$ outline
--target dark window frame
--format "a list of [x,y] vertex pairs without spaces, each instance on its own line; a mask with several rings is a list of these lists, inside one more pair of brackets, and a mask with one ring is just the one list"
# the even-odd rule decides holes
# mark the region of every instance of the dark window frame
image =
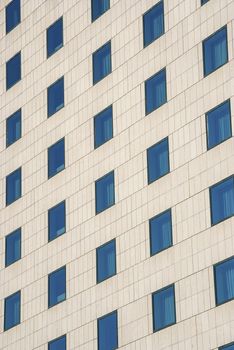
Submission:
[[7,12],[9,8],[9,7],[13,2],[15,0],[10,1],[6,6],[5,9],[5,27],[6,35],[16,28],[21,22],[21,0],[19,0],[19,22],[13,27],[9,30],[8,31],[7,24]]
[[98,318],[97,321],[97,330],[98,350],[100,350],[99,332],[99,321],[107,317],[113,315],[111,314],[116,314],[116,334],[117,346],[116,350],[117,349],[119,348],[119,344],[118,329],[118,311],[117,309],[113,311]]
[[98,16],[96,17],[94,16],[93,5],[93,0],[91,0],[91,21],[92,23],[96,21],[96,20],[102,16],[109,10],[110,10],[110,0],[109,1],[109,6],[107,10],[102,13]]
[[[47,172],[48,180],[52,178],[63,171],[64,170],[66,169],[65,148],[65,136],[64,136],[49,147],[48,146],[47,153],[47,161],[48,159]],[[62,141],[63,139],[63,144],[64,148],[63,146],[64,160],[64,165],[63,169],[62,169],[54,174],[50,175],[49,172],[49,151],[51,148],[51,147],[55,146]]]
[[[22,69],[21,65],[22,67],[21,51],[18,52],[7,61],[6,62],[6,91],[10,90],[13,87],[19,82],[22,80]],[[19,79],[14,82],[13,84],[9,85],[8,82],[8,65],[10,62],[11,61],[17,57],[18,55],[19,57]]]
[[[117,262],[116,245],[116,238],[113,239],[101,245],[96,248],[96,283],[99,284],[117,275]],[[98,258],[98,250],[111,243],[114,242],[115,259],[115,273],[112,275],[111,275],[104,279],[100,280],[98,278],[98,265],[99,267]]]
[[[48,274],[48,309],[49,309],[67,300],[67,286],[66,281],[67,283],[67,278],[66,265],[63,265],[63,266],[53,271]],[[50,305],[50,284],[51,284],[50,280],[50,276],[51,276],[55,273],[61,271],[59,270],[63,270],[64,268],[65,272],[65,298],[62,300],[54,304]]]
[[[103,212],[112,207],[116,204],[116,203],[115,199],[116,200],[115,196],[116,198],[115,191],[115,171],[113,170],[111,171],[99,178],[95,181],[95,215],[97,215]],[[109,175],[112,174],[113,172],[113,183],[114,187],[113,196],[113,204],[112,204],[106,208],[100,211],[97,211],[97,183],[104,178]]]
[[[169,174],[170,174],[171,170],[170,161],[170,156],[169,139],[169,135],[158,142],[154,144],[148,148],[146,149],[147,155],[147,181],[148,185],[149,185],[157,181],[163,177]],[[168,150],[168,169],[169,167],[168,172],[162,175],[156,179],[155,179],[152,181],[149,180],[149,161],[148,150],[154,147],[154,146],[158,145],[166,140],[167,138]]]
[[[12,294],[4,298],[4,332],[15,327],[20,324],[21,324],[21,290],[17,290],[19,291],[15,292]],[[6,303],[8,298],[9,300],[9,298],[14,296],[16,295],[19,294],[19,306],[20,304],[19,311],[19,323],[16,324],[8,328],[6,328]]]
[[[63,76],[59,78],[50,85],[47,88],[47,119],[51,117],[61,110],[65,107],[65,89],[64,78],[64,74]],[[63,106],[59,108],[59,109],[55,111],[51,114],[49,114],[49,89],[51,88],[59,82],[61,80],[63,80]]]
[[[9,147],[22,138],[22,110],[20,107],[18,110],[13,113],[8,117],[7,116],[6,123],[6,148],[8,148]],[[14,141],[10,143],[8,142],[7,141],[8,139],[7,135],[8,129],[8,124],[9,120],[17,113],[20,113],[20,137]]]
[[[113,106],[112,104],[110,105],[98,113],[93,117],[93,121],[94,135],[94,149],[96,149],[100,147],[108,142],[112,139],[113,139],[114,135],[113,124]],[[98,145],[97,144],[96,139],[95,135],[96,137],[96,118],[97,118],[103,113],[107,111],[109,109],[111,109],[112,117],[112,134],[111,138],[105,141],[105,142]]]
[[209,2],[209,0],[201,0],[201,6],[202,6]]
[[[21,198],[22,198],[22,167],[20,167],[16,169],[10,173],[6,176],[5,184],[6,198],[5,202],[6,206],[6,207],[14,203]],[[20,170],[20,196],[16,199],[14,201],[10,202],[7,201],[7,179],[10,175],[14,174],[14,173],[19,170]]]
[[[210,110],[205,113],[205,117],[206,131],[206,141],[207,151],[208,151],[214,148],[223,143],[229,139],[232,138],[232,123],[231,110],[231,106],[230,99],[228,99],[226,100],[214,107]],[[230,119],[230,127],[231,135],[227,138],[215,145],[211,147],[208,146],[208,114],[213,112],[214,111],[218,108],[227,103],[228,103],[229,107]]]
[[[227,262],[234,259],[234,255],[232,256],[227,258],[221,261],[220,261],[213,265],[213,270],[214,282],[214,286],[215,302],[215,306],[217,307],[219,306],[227,303],[234,300],[234,297],[232,297],[232,298],[219,303],[218,304],[217,295],[217,282],[215,270],[217,266]],[[228,345],[230,345],[229,343]]]
[[[21,260],[22,256],[22,232],[21,227],[20,227],[16,229],[10,233],[5,236],[5,267],[6,269],[9,265],[10,266],[20,260]],[[8,263],[7,262],[7,257],[8,245],[7,238],[11,236],[12,235],[13,235],[17,232],[19,231],[20,237],[20,257],[16,260],[12,261],[14,262]]]
[[51,340],[51,341],[48,342],[48,350],[50,350],[50,345],[54,343],[53,342],[57,341],[63,338],[65,338],[65,346],[66,344],[65,349],[67,348],[67,335],[65,334],[63,335]]
[[[53,241],[66,233],[66,200],[63,200],[52,207],[48,209],[48,219],[47,217],[48,223],[48,243],[52,241]],[[52,238],[50,238],[50,214],[51,210],[55,209],[56,208],[62,204],[64,203],[64,224],[65,228],[63,233],[56,237]]]
[[[165,21],[164,4],[164,0],[160,0],[155,4],[142,15],[143,23],[143,48],[145,48],[150,45],[155,41],[165,34]],[[155,8],[155,7],[160,5],[160,3],[162,3],[163,9],[163,33],[159,36],[155,38],[151,41],[147,43],[145,43],[145,35],[144,31],[145,25],[145,17],[149,12]]]
[[[61,16],[51,24],[46,30],[46,54],[47,59],[51,57],[52,56],[63,47],[64,47],[64,33],[63,20],[63,16]],[[48,36],[48,32],[51,27],[53,27],[53,25],[59,21],[62,20],[62,43],[60,47],[59,45],[59,47],[55,49],[55,51],[49,54],[48,53],[48,42],[49,44]]]
[[[112,50],[111,39],[109,40],[95,51],[92,54],[92,80],[93,86],[94,86],[105,79],[108,76],[112,73]],[[94,58],[95,54],[96,54],[107,45],[110,45],[110,72],[106,75],[100,79],[95,81],[94,76],[95,75],[94,72],[95,68],[94,70],[95,65],[94,62]]]
[[228,347],[233,346],[234,346],[234,340],[233,342],[226,344],[218,348],[218,350],[223,350],[227,349],[228,350]]
[[[167,88],[167,73],[166,66],[159,71],[148,78],[144,81],[144,85],[145,101],[145,116],[146,116],[152,113],[160,108],[167,103],[168,103]],[[165,72],[165,86],[166,84],[165,91],[165,102],[158,107],[154,109],[151,111],[147,111],[147,94],[146,83],[153,78],[163,72],[164,70]]]

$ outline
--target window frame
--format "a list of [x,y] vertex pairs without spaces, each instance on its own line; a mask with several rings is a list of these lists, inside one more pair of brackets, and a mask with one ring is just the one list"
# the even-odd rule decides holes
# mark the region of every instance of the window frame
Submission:
[[[67,280],[66,265],[63,265],[63,266],[53,271],[48,274],[48,309],[49,309],[67,300],[67,283],[66,285]],[[65,274],[65,298],[62,300],[54,304],[50,304],[50,284],[51,286],[50,276],[51,276],[55,273],[61,271],[59,270],[63,270],[64,268]]]
[[65,350],[67,349],[67,337],[65,333],[64,335],[63,335],[51,340],[51,341],[48,342],[48,350],[50,350],[50,345],[54,343],[53,342],[57,341],[63,338],[65,338]]
[[[5,188],[6,194],[5,205],[6,207],[12,204],[18,200],[22,197],[22,167],[20,167],[16,169],[7,175],[5,181]],[[20,172],[20,196],[13,201],[9,202],[7,200],[7,192],[8,194],[7,187],[7,178],[12,175],[19,170]]]
[[[61,16],[51,24],[46,30],[46,55],[47,59],[51,57],[52,56],[63,47],[64,47],[64,33],[63,20],[63,16]],[[61,46],[59,46],[56,50],[49,54],[48,53],[48,42],[49,44],[48,35],[48,31],[59,21],[61,20],[62,22],[62,42]]]
[[102,316],[97,319],[97,340],[98,350],[101,350],[100,346],[99,335],[99,321],[107,317],[113,315],[111,314],[116,314],[116,329],[115,327],[116,333],[116,340],[117,346],[116,350],[117,349],[119,348],[119,344],[118,329],[118,311],[117,309],[113,311]]
[[[203,67],[203,78],[205,78],[219,69],[229,62],[228,38],[228,31],[227,24],[226,24],[220,28],[210,35],[204,39],[202,41],[202,49]],[[224,28],[226,32],[227,50],[227,61],[210,72],[206,74],[205,69],[205,42],[206,42],[213,37],[219,32],[223,30]]]
[[[95,115],[94,114],[93,120],[94,136],[94,149],[96,149],[100,147],[108,142],[112,139],[113,139],[114,135],[113,120],[113,106],[112,104],[110,105]],[[96,138],[96,122],[97,118],[101,116],[101,114],[106,112],[109,109],[111,109],[111,113],[112,127],[112,134],[111,138],[102,143],[97,145]]]
[[[144,85],[145,101],[145,116],[147,116],[160,108],[167,103],[168,103],[167,88],[167,73],[166,66],[159,71],[148,78],[144,81]],[[164,70],[165,72],[165,102],[151,111],[147,111],[147,90],[146,86],[148,81],[152,79],[158,75],[163,72]]]
[[[48,180],[52,178],[63,171],[64,170],[66,169],[66,165],[65,152],[65,137],[62,137],[62,138],[55,142],[55,143],[48,147],[47,152],[47,158],[48,162],[47,167],[47,172]],[[50,176],[49,171],[50,165],[49,167],[50,162],[49,153],[50,153],[50,149],[55,146],[59,143],[61,143],[59,142],[63,141],[63,147],[64,161],[64,165],[63,169],[62,169],[55,173],[51,175]]]
[[[157,214],[149,219],[149,230],[150,250],[150,257],[152,257],[172,247],[173,245],[173,233],[172,216],[172,211],[170,207],[162,212],[158,214]],[[152,236],[151,231],[150,224],[153,219],[156,219],[161,216],[167,213],[168,212],[170,212],[170,216],[171,220],[170,220],[171,238],[171,245],[162,249],[161,250],[154,253],[152,253]]]
[[[169,174],[170,174],[171,170],[170,163],[170,157],[169,140],[169,136],[166,137],[154,144],[148,148],[146,149],[147,161],[147,184],[149,185],[157,181],[163,177]],[[149,158],[148,151],[155,146],[160,144],[165,141],[166,140],[167,140],[168,150],[167,154],[168,162],[168,172],[155,179],[151,181],[150,182],[149,175]]]
[[[111,39],[109,40],[95,51],[92,54],[92,81],[94,87],[98,83],[103,80],[112,73],[112,50]],[[95,67],[94,61],[95,59],[95,55],[102,49],[109,44],[110,46],[110,72],[106,75],[101,78],[102,79],[96,80],[94,79],[95,73],[94,75]]]
[[[218,304],[217,295],[217,284],[216,271],[215,273],[217,265],[222,265],[224,263],[228,262],[230,260],[234,260],[234,255],[225,259],[214,264],[213,267],[214,284],[215,303],[215,307],[217,307],[227,303],[234,300],[234,295],[232,298],[219,303]],[[229,345],[231,344],[226,344]]]
[[[207,151],[208,151],[214,148],[223,143],[231,138],[232,138],[232,122],[231,109],[231,105],[230,98],[229,98],[211,109],[205,113],[205,117],[206,131],[206,141]],[[230,129],[231,135],[227,138],[223,140],[217,144],[211,147],[209,147],[208,142],[208,114],[211,113],[217,109],[227,103],[228,103],[230,117],[229,119],[230,125]]]
[[[8,91],[9,90],[19,82],[22,80],[22,69],[21,65],[22,67],[21,51],[19,51],[7,61],[6,62],[6,91]],[[11,61],[17,57],[18,55],[19,57],[19,79],[15,81],[14,82],[14,83],[9,85],[8,82],[8,72],[9,68],[8,66]]]
[[[165,34],[165,21],[164,4],[164,0],[157,0],[159,1],[155,4],[142,15],[143,29],[143,48],[145,48],[150,45],[155,41]],[[162,3],[163,9],[163,33],[159,36],[155,38],[151,41],[147,43],[146,44],[145,35],[145,16],[150,12],[156,7],[160,5],[160,3]]]
[[[20,107],[18,110],[13,113],[8,117],[6,118],[6,148],[8,148],[9,147],[22,138],[22,110]],[[20,137],[14,141],[10,143],[7,142],[8,140],[8,123],[10,119],[14,117],[17,113],[20,113]]]
[[[115,171],[113,170],[111,171],[99,178],[95,181],[95,215],[97,215],[101,213],[110,208],[116,204],[115,185]],[[111,205],[104,209],[100,211],[97,211],[97,183],[101,180],[105,178],[107,176],[113,173],[113,184],[114,188],[113,195],[113,203]]]
[[209,2],[209,0],[201,0],[201,6],[202,6]]
[[[53,241],[66,233],[66,200],[63,200],[52,207],[48,209],[48,220],[47,218],[48,222],[48,243],[52,241]],[[62,204],[64,203],[64,232],[58,236],[54,237],[55,238],[50,238],[50,214],[52,210],[56,208]]]
[[16,28],[21,22],[21,0],[19,0],[19,22],[13,27],[9,30],[7,28],[7,9],[9,9],[9,7],[13,2],[15,0],[11,0],[5,7],[5,31],[6,35]]
[[[55,81],[50,85],[47,88],[47,119],[48,119],[54,115],[65,107],[65,88],[64,79],[64,75],[62,76]],[[63,106],[59,108],[59,109],[55,111],[51,114],[49,114],[49,92],[50,88],[51,88],[59,82],[60,80],[62,81],[63,79],[63,92],[62,90],[63,96]]]
[[228,350],[228,349],[230,346],[234,346],[234,340],[233,342],[223,345],[217,349],[219,350],[223,350],[227,349]]
[[[173,283],[171,284],[166,286],[152,293],[151,297],[152,301],[152,309],[153,327],[153,333],[155,333],[165,329],[174,325],[177,324],[176,304],[175,291],[175,283]],[[156,319],[154,309],[154,295],[165,290],[170,289],[168,288],[173,288],[174,303],[174,308],[175,322],[167,325],[166,326],[159,329],[156,329],[155,326],[156,325],[155,320]]]
[[[96,284],[99,284],[117,275],[117,262],[116,245],[116,238],[113,239],[101,245],[96,248]],[[98,269],[99,265],[98,258],[98,250],[104,247],[113,242],[114,242],[114,246],[115,260],[115,269],[114,274],[111,275],[103,279],[99,280],[98,277]]]
[[94,17],[93,13],[94,15],[93,6],[93,0],[91,0],[91,20],[92,24],[94,22],[108,11],[110,10],[110,0],[109,1],[109,5],[107,10],[99,15],[100,16]]
[[211,227],[212,227],[221,223],[226,220],[231,218],[232,217],[234,216],[232,215],[231,215],[217,222],[213,223],[212,216],[213,218],[212,201],[212,194],[211,196],[212,188],[213,188],[222,183],[232,178],[233,182],[233,187],[234,185],[234,175],[231,175],[226,178],[225,178],[214,184],[209,187],[209,193],[210,209],[210,217]]
[[[20,324],[21,324],[21,290],[19,290],[10,295],[4,298],[4,323],[3,330],[4,332],[9,330],[15,327]],[[15,324],[12,326],[8,328],[6,328],[6,308],[7,300],[12,297],[18,294],[19,294],[19,323]]]
[[[5,268],[7,268],[7,267],[12,265],[18,261],[21,260],[22,256],[22,232],[21,227],[20,227],[16,229],[5,236]],[[20,240],[19,257],[18,259],[13,261],[14,262],[8,263],[7,264],[7,259],[8,243],[9,245],[8,241],[7,241],[10,236],[16,234],[19,230]]]

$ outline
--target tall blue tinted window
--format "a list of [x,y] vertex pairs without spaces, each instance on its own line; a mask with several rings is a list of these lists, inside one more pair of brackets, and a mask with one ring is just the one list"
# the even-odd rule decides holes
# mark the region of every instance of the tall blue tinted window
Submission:
[[98,248],[96,252],[97,256],[97,281],[98,283],[116,274],[116,247],[115,240],[111,240],[113,241],[109,242],[102,246]]
[[98,18],[110,8],[110,0],[92,0],[92,21],[94,21]]
[[164,68],[163,70],[153,76],[147,80],[146,79],[145,86],[145,104],[146,114],[148,114],[155,110],[167,102],[166,83],[166,71]]
[[227,33],[227,27],[225,26],[214,34],[203,41],[203,54],[204,74],[205,76],[211,73],[226,63],[227,63],[228,59]]
[[19,139],[21,138],[21,110],[19,110],[13,114],[9,117],[7,118],[6,123],[6,146],[8,147]]
[[6,63],[6,88],[7,90],[17,83],[17,82],[21,80],[21,53],[19,52]]
[[234,299],[234,257],[232,257],[232,258],[223,262],[219,263],[214,266],[215,287],[216,297],[216,305],[218,305]]
[[48,219],[49,237],[49,241],[54,239],[66,232],[66,222],[65,205],[65,201],[64,201],[49,209],[48,214]]
[[206,114],[207,136],[207,147],[208,149],[212,148],[221,143],[232,136],[231,127],[231,117],[230,106],[230,102],[229,100],[218,106],[211,111]]
[[47,29],[47,57],[49,57],[57,51],[63,46],[63,18],[60,18]]
[[21,229],[18,229],[6,236],[5,245],[5,266],[8,266],[15,262],[21,258]]
[[63,267],[51,273],[48,278],[49,288],[49,307],[51,307],[65,300],[66,298],[66,269],[67,268]]
[[215,185],[210,188],[211,221],[212,225],[216,224],[234,215],[234,177],[230,177]]
[[168,326],[175,324],[176,322],[175,302],[174,285],[170,286],[162,289],[156,292],[152,295],[153,309],[153,329],[154,331],[158,331]]
[[161,1],[158,3],[146,13],[144,14],[143,19],[144,39],[144,45],[145,47],[164,34],[164,16],[163,1]]
[[4,314],[4,331],[5,331],[19,324],[20,322],[20,291],[19,291],[15,293],[6,298],[5,297]]
[[150,147],[147,151],[148,174],[148,182],[149,184],[154,181],[165,175],[170,172],[169,163],[169,153],[168,138],[164,139],[158,143]]
[[65,153],[64,138],[53,145],[48,149],[48,176],[49,178],[55,175],[61,171],[65,168]]
[[103,211],[111,206],[115,204],[114,182],[114,172],[112,171],[100,179],[95,182],[96,202],[96,214],[97,214]]
[[234,350],[234,342],[232,343],[231,343],[227,345],[220,347],[219,346],[219,350]]
[[171,214],[171,210],[168,210],[156,216],[149,221],[150,229],[150,245],[151,255],[153,255],[171,246],[172,244],[172,229]]
[[111,106],[106,109],[94,117],[94,141],[95,149],[109,140],[113,137],[113,121],[112,110],[112,106]]
[[93,54],[93,82],[94,84],[98,82],[111,73],[112,68],[111,65],[111,42],[109,42],[103,46],[94,53]]
[[6,8],[6,33],[8,33],[17,26],[20,22],[20,0],[14,0],[10,2]]
[[6,177],[6,205],[8,205],[12,203],[21,197],[21,168],[18,169],[10,174]]
[[102,317],[98,319],[98,350],[114,350],[118,348],[118,332],[117,311],[115,311]]
[[53,84],[47,89],[48,111],[48,117],[50,117],[51,116],[62,108],[64,107],[64,78],[62,77]]
[[58,338],[50,342],[49,342],[48,346],[48,350],[66,350],[66,337],[65,335],[63,336]]

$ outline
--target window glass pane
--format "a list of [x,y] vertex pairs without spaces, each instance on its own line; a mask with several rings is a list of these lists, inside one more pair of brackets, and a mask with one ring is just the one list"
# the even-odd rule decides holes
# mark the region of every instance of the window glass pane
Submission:
[[92,0],[92,21],[93,21],[99,17],[104,13],[110,8],[110,0]]
[[49,343],[48,350],[66,350],[66,336],[63,336],[54,340]]
[[13,29],[20,23],[20,0],[12,0],[6,8],[6,33],[10,32]]
[[63,19],[61,18],[59,19],[47,29],[47,57],[51,56],[54,53],[60,49],[63,45]]
[[207,141],[208,149],[209,149],[219,144],[225,140],[231,137],[231,120],[230,105],[230,101],[226,101],[226,102],[218,106],[214,109],[206,114],[207,130]]
[[61,171],[65,168],[65,164],[64,139],[63,139],[58,142],[50,147],[48,150],[48,176],[49,178],[55,175]]
[[66,298],[66,271],[65,267],[62,268],[54,272],[49,275],[49,307],[50,307],[59,303],[65,300]]
[[204,74],[205,76],[209,74],[215,70],[220,67],[228,61],[227,35],[227,30],[226,26],[225,26],[210,37],[203,41],[203,45],[204,67]]
[[166,70],[164,69],[152,77],[148,79],[145,83],[146,103],[146,114],[148,114],[155,110],[165,103],[167,102],[166,89]]
[[170,286],[168,287],[158,291],[153,294],[153,325],[154,331],[157,331],[175,323],[176,323],[175,308],[174,286]]
[[49,227],[49,240],[52,240],[65,233],[65,200],[54,207],[50,209],[48,213]]
[[5,331],[19,324],[20,322],[20,292],[18,292],[10,296],[5,299],[5,304],[4,323],[4,329]]
[[103,46],[93,54],[93,82],[94,84],[101,80],[102,79],[110,73],[111,73],[112,68],[111,67],[111,43],[109,42]]
[[214,266],[215,278],[216,301],[217,306],[218,305],[233,299],[234,297],[234,258],[232,258],[224,262],[218,264]]
[[14,85],[20,80],[21,80],[21,53],[17,53],[16,55],[9,60],[6,64],[6,88],[8,89],[12,87]]
[[117,326],[118,328],[117,321],[117,313],[116,311],[103,317],[99,319],[98,320],[98,350],[113,350],[118,348],[118,343]]
[[98,248],[97,249],[97,282],[100,282],[116,274],[116,251],[115,240],[112,240],[112,241]]
[[15,201],[16,200],[21,197],[21,168],[20,168],[15,171],[7,176],[6,179],[6,205],[8,205]]
[[48,92],[47,90],[48,96],[48,117],[49,117],[64,107],[64,78],[61,78],[48,88]]
[[231,177],[215,185],[210,188],[211,210],[211,218],[212,224],[216,224],[223,220],[232,216],[233,216],[234,212],[234,178],[232,177]]
[[6,146],[8,146],[12,144],[21,138],[21,109],[14,113],[14,114],[7,118],[6,123]]
[[113,137],[113,123],[112,110],[112,106],[99,113],[94,119],[94,129],[95,145],[95,149],[109,140]]
[[111,206],[115,203],[114,184],[114,172],[111,172],[95,182],[96,196],[96,214],[106,209]]
[[234,350],[234,343],[233,343],[226,345],[219,348],[219,350]]
[[172,244],[172,231],[171,214],[171,210],[170,210],[158,215],[150,220],[150,235],[151,251],[151,255],[153,255],[171,246]]
[[150,183],[158,179],[166,174],[170,172],[169,165],[169,155],[168,142],[168,138],[167,138],[154,145],[147,150],[148,174],[148,183]]
[[144,46],[146,46],[158,38],[163,34],[164,34],[164,16],[163,1],[161,1],[157,4],[151,9],[143,16],[144,34]]
[[21,229],[18,229],[7,236],[6,237],[6,250],[5,255],[6,253],[5,261],[5,265],[8,266],[21,258]]
[[201,0],[201,5],[203,5],[209,1],[210,0]]

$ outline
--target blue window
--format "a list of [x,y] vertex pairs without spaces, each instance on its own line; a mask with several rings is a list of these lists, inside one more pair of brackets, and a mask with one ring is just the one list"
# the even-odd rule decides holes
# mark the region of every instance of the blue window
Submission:
[[10,174],[6,177],[6,205],[8,205],[12,203],[21,197],[21,167]]
[[21,258],[21,229],[19,228],[10,234],[6,236],[5,245],[5,265],[6,267],[10,265],[15,262]]
[[112,70],[111,65],[111,42],[109,42],[103,46],[94,53],[93,54],[93,84],[97,83],[109,74],[110,74]]
[[153,311],[153,329],[154,331],[158,331],[164,328],[174,324],[176,323],[175,299],[174,286],[174,285],[171,285],[156,292],[152,295]]
[[63,267],[49,274],[48,278],[49,292],[49,298],[48,302],[50,308],[51,307],[65,300],[66,298],[66,269],[67,268]]
[[48,350],[66,350],[66,335],[62,336],[54,340],[49,342],[48,345]]
[[114,172],[112,171],[95,182],[96,203],[96,214],[97,214],[103,211],[111,206],[115,204],[114,182]]
[[59,19],[54,23],[47,29],[47,57],[49,57],[52,55],[57,51],[63,46],[63,19],[62,17]]
[[222,181],[217,184],[213,185],[210,189],[211,220],[211,224],[214,225],[234,215],[234,177],[230,177]]
[[219,350],[234,350],[234,342],[231,343],[221,347],[219,347]]
[[19,52],[6,63],[6,87],[7,91],[9,89],[19,81],[21,80],[21,53]]
[[207,147],[208,149],[212,148],[226,140],[232,136],[231,127],[231,117],[230,106],[230,102],[229,100],[211,110],[206,115],[207,137]]
[[61,171],[65,168],[65,152],[64,139],[62,139],[50,147],[48,149],[48,178],[49,178],[55,175]]
[[5,331],[19,324],[20,322],[20,291],[17,292],[5,298],[4,309],[4,331]]
[[94,117],[94,141],[95,149],[109,140],[113,137],[113,121],[112,110],[112,106],[110,106],[100,113]]
[[204,75],[206,76],[214,71],[226,63],[227,63],[228,59],[227,33],[227,27],[225,26],[209,37],[203,41],[203,57],[204,71]]
[[102,317],[98,319],[98,350],[114,350],[118,348],[118,330],[117,311],[115,311]]
[[169,153],[168,138],[166,138],[161,141],[147,149],[147,153],[148,175],[148,184],[152,183],[154,181],[165,175],[170,172],[169,161]]
[[65,201],[64,201],[49,209],[48,214],[48,221],[49,237],[49,241],[50,241],[65,233],[66,229],[66,226]]
[[64,78],[62,77],[50,86],[47,90],[48,110],[48,117],[50,117],[51,116],[64,107]]
[[149,221],[150,229],[150,247],[151,255],[153,255],[159,252],[172,246],[172,229],[171,210],[168,210],[154,217]]
[[166,83],[166,71],[164,68],[163,70],[153,76],[147,80],[146,79],[145,86],[145,104],[146,114],[148,114],[155,110],[167,102]]
[[234,299],[234,257],[231,258],[215,265],[214,266],[214,271],[215,289],[216,301],[216,305],[219,305]]
[[20,22],[21,21],[20,16],[20,0],[13,0],[7,5],[6,10],[6,33],[8,33],[16,27]]
[[8,147],[19,139],[21,138],[21,110],[19,110],[13,114],[9,117],[7,118],[6,123],[6,146]]
[[115,240],[113,240],[109,242],[96,249],[97,267],[97,283],[101,282],[115,275],[116,273],[116,247]]
[[164,14],[163,1],[161,1],[158,3],[152,8],[144,14],[143,19],[144,39],[144,47],[145,47],[154,41],[162,35],[164,34]]
[[92,0],[92,21],[94,21],[98,18],[108,10],[109,10],[110,6],[110,0]]
[[203,5],[209,1],[210,0],[201,0],[201,5]]

